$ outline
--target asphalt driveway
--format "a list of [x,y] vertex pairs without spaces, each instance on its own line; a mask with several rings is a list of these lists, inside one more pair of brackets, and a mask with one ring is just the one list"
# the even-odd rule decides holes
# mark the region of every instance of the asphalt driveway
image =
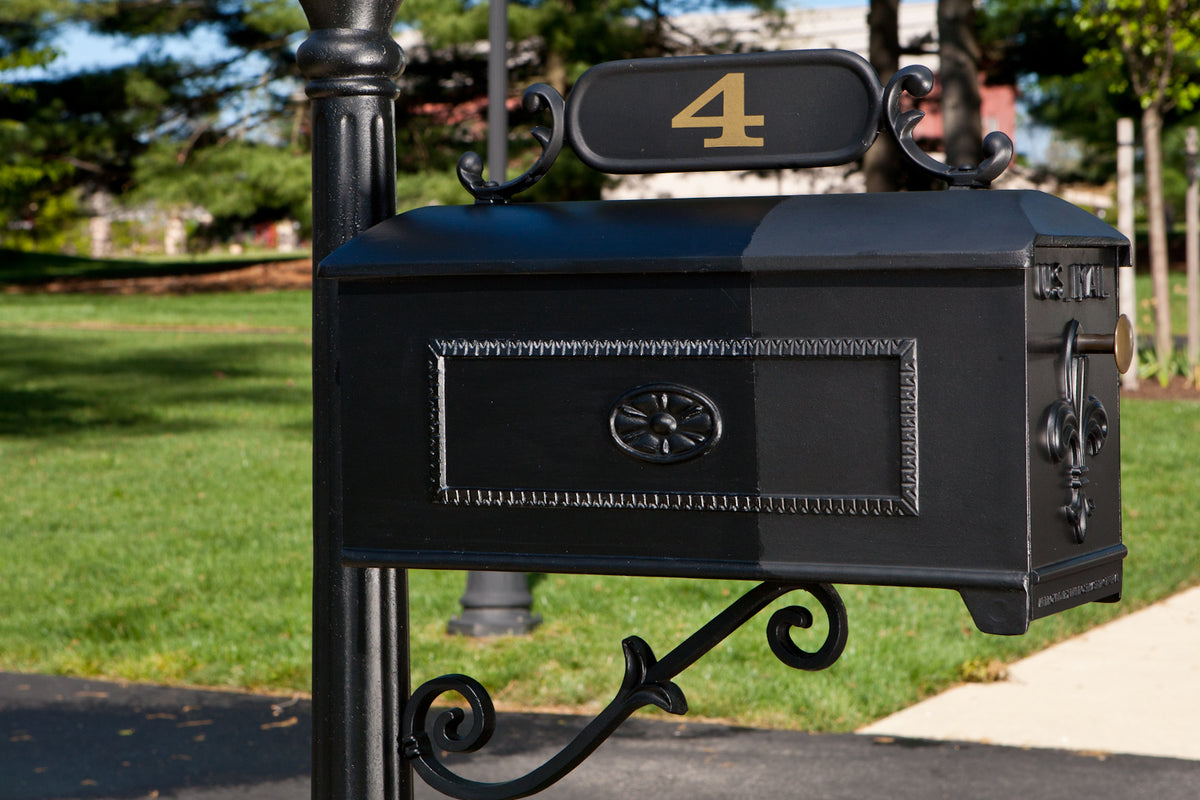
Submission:
[[[760,797],[802,797],[808,800],[899,800],[1100,797],[1110,800],[1193,800],[1200,795],[1200,761],[860,735],[817,735],[635,717],[580,768],[539,797],[575,800],[644,796],[658,800]],[[61,800],[65,798],[177,798],[192,800],[304,800],[309,794],[311,711],[307,700],[0,673],[0,797],[10,800]],[[560,715],[504,714],[491,745],[472,757],[471,776],[495,781],[531,770],[553,755],[586,720]],[[416,798],[441,797],[418,781]]]

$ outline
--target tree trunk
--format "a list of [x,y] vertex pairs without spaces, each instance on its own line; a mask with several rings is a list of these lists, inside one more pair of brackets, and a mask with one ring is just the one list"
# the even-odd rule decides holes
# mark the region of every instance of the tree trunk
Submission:
[[[1130,266],[1118,268],[1119,297],[1118,301],[1119,311],[1127,317],[1131,325],[1136,353],[1138,335],[1135,255],[1136,251],[1135,177],[1135,138],[1134,119],[1122,116],[1117,123],[1117,173],[1118,229],[1130,241]],[[1140,382],[1136,365],[1121,376],[1121,386],[1129,390],[1138,390]]]
[[1187,305],[1188,327],[1188,359],[1190,375],[1193,385],[1200,386],[1200,136],[1195,126],[1187,128],[1186,148],[1187,162],[1186,225]]
[[1169,379],[1168,367],[1173,351],[1171,328],[1169,272],[1163,187],[1162,134],[1161,107],[1152,103],[1142,114],[1150,260],[1155,309],[1155,347],[1159,369],[1159,380],[1165,384]]
[[[869,36],[869,61],[884,85],[888,82],[899,68],[900,46],[898,28],[899,0],[871,0],[868,16]],[[864,157],[863,164],[868,192],[886,192],[900,190],[902,182],[902,169],[898,147],[889,134],[878,137]]]
[[546,54],[546,62],[545,66],[546,76],[546,83],[558,91],[561,95],[566,96],[567,92],[567,68],[566,61],[562,53],[551,49]]
[[982,129],[978,70],[979,48],[975,36],[975,16],[973,0],[938,0],[938,28],[944,140],[948,164],[954,167],[979,164],[982,156]]
[[[562,36],[558,36],[553,29],[542,30],[547,50],[545,57],[545,70],[546,78],[545,82],[566,98],[568,92],[568,60],[567,55],[570,51],[570,45],[564,43]],[[569,17],[576,12],[576,0],[561,0],[561,13]],[[554,25],[563,25],[563,21],[559,20]]]

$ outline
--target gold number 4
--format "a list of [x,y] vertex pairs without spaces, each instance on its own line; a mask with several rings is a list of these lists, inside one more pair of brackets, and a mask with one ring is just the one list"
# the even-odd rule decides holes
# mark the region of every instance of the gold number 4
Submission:
[[[704,148],[727,147],[764,147],[764,138],[748,136],[746,129],[750,127],[760,127],[765,124],[763,115],[746,115],[745,110],[745,73],[729,73],[717,81],[672,119],[672,128],[720,128],[721,136],[714,138],[705,138]],[[722,96],[723,111],[721,116],[697,116],[701,110],[718,96]]]

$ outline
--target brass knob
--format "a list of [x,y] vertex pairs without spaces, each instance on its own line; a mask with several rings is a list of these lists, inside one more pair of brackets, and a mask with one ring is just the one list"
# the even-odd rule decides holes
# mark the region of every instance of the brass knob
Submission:
[[1113,354],[1118,369],[1121,374],[1128,372],[1133,362],[1135,354],[1135,345],[1132,324],[1126,315],[1122,314],[1118,318],[1113,334],[1078,334],[1076,338],[1076,350],[1081,354],[1089,355],[1096,354]]

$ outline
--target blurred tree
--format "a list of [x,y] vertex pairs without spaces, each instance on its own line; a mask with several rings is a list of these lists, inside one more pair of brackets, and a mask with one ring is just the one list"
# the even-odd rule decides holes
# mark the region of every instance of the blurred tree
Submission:
[[[534,42],[539,54],[537,80],[550,84],[563,93],[588,67],[600,62],[636,57],[728,52],[734,39],[715,25],[712,41],[703,41],[672,22],[674,16],[704,12],[718,12],[736,8],[755,9],[766,14],[765,24],[778,24],[780,0],[573,0],[509,0],[509,29],[512,42]],[[433,46],[472,44],[487,40],[487,0],[405,0],[398,11],[401,22],[418,27]]]
[[948,164],[954,167],[979,164],[982,156],[982,143],[981,98],[979,85],[980,69],[980,48],[977,40],[975,6],[974,0],[939,0],[937,10],[940,74],[942,88],[941,107],[944,123],[944,143]]
[[1176,107],[1189,111],[1200,98],[1200,82],[1193,79],[1200,65],[1200,0],[1083,0],[1073,19],[1080,31],[1095,31],[1104,43],[1088,51],[1084,61],[1097,69],[1110,71],[1116,79],[1110,84],[1115,91],[1131,90],[1141,105],[1151,271],[1154,288],[1156,325],[1155,346],[1161,376],[1168,377],[1173,344],[1170,320],[1170,296],[1163,177],[1162,135],[1165,112]]
[[[202,204],[223,224],[251,223],[275,214],[307,220],[306,193],[307,109],[294,63],[294,52],[308,25],[294,0],[3,0],[0,25],[0,67],[46,64],[54,34],[68,28],[138,45],[144,55],[133,63],[73,73],[45,72],[33,79],[25,72],[0,94],[0,213],[43,222],[48,199],[100,193],[173,205]],[[460,152],[479,141],[486,56],[475,44],[486,38],[486,0],[406,0],[400,24],[418,24],[426,43],[411,50],[398,107],[398,147],[401,171],[434,174],[427,180],[405,181],[417,201],[463,199],[454,187],[453,166]],[[511,0],[515,86],[546,80],[564,90],[591,63],[625,57],[723,50],[729,41],[697,42],[676,29],[659,0]],[[602,178],[564,163],[538,189],[571,198],[595,194]],[[677,0],[669,5],[671,13],[742,7],[774,8],[777,0]],[[519,110],[514,116],[514,128],[528,123]]]
[[[899,37],[899,0],[870,0],[868,16],[868,54],[870,63],[885,86],[898,70],[901,53],[901,43]],[[883,135],[878,137],[863,159],[867,191],[872,192],[896,191],[901,187],[903,175],[901,156],[898,147],[890,135]]]
[[1022,101],[1033,119],[1056,132],[1056,136],[1075,143],[1081,154],[1074,164],[1055,164],[1059,177],[1103,184],[1115,171],[1115,128],[1118,117],[1135,115],[1137,107],[1135,99],[1110,92],[1110,79],[1089,68],[1084,59],[1089,48],[1097,42],[1096,37],[1077,30],[1072,21],[1079,0],[988,0],[983,7],[981,37],[989,74],[1022,87]]
[[179,208],[201,206],[215,219],[211,236],[222,241],[246,225],[286,219],[296,220],[306,227],[311,219],[311,168],[308,158],[290,148],[253,140],[235,140],[218,147],[206,147],[192,151],[187,159],[181,161],[177,144],[170,142],[155,142],[137,159],[134,175],[136,187],[129,197],[135,201],[152,201],[162,206]]
[[[0,184],[0,201],[9,213],[36,220],[47,198],[61,196],[73,190],[123,195],[136,187],[171,187],[190,164],[211,148],[240,140],[290,148],[301,162],[305,143],[295,96],[299,85],[293,50],[307,25],[295,0],[97,0],[8,0],[0,13],[0,57],[9,52],[40,53],[54,34],[70,27],[119,42],[140,42],[145,53],[136,63],[72,73],[46,72],[32,79],[27,71],[9,82],[17,89],[0,95],[0,139],[7,162],[41,164],[40,175],[25,170],[22,184],[12,180]],[[213,188],[203,195],[214,198],[234,184],[245,167],[207,155],[204,176]],[[243,148],[243,153],[265,154],[265,149]]]
[[[1141,103],[1115,63],[1087,63],[1087,53],[1107,46],[1105,37],[1095,28],[1084,30],[1074,23],[1083,0],[985,0],[980,13],[983,63],[991,79],[1006,83],[1016,83],[1022,87],[1022,100],[1032,117],[1078,148],[1079,156],[1072,164],[1055,165],[1061,178],[1099,183],[1107,181],[1115,173],[1115,130],[1117,118],[1141,116]],[[1186,59],[1176,65],[1182,75],[1189,75],[1192,83],[1200,82],[1200,66]],[[1171,128],[1185,121],[1181,108],[1164,111],[1164,128]],[[1192,19],[1200,18],[1200,10],[1192,0]],[[1182,171],[1172,178],[1182,185]]]
[[989,7],[993,30],[1009,29],[1007,38],[1001,37],[1000,61],[1015,73],[1034,77],[1034,113],[1042,120],[1080,138],[1091,152],[1082,162],[1099,166],[1098,179],[1112,175],[1115,121],[1118,116],[1141,116],[1151,269],[1155,287],[1156,325],[1155,347],[1163,376],[1173,348],[1170,330],[1167,237],[1167,209],[1164,197],[1163,131],[1174,113],[1190,111],[1200,99],[1200,0],[990,0]]
[[[780,24],[779,0],[574,0],[509,0],[510,85],[515,93],[536,82],[548,83],[566,95],[574,81],[593,64],[626,58],[726,52],[748,46],[737,41],[725,25],[714,24],[711,38],[703,40],[681,28],[673,19],[675,15],[742,8],[764,12],[763,25]],[[408,50],[409,67],[401,78],[402,91],[397,110],[398,159],[401,171],[431,171],[430,179],[420,185],[441,198],[448,192],[461,201],[461,190],[452,189],[439,175],[452,168],[462,151],[478,146],[483,137],[486,83],[486,49],[479,46],[487,40],[487,0],[405,0],[398,13],[402,24],[418,28],[425,44]],[[597,197],[606,177],[586,168],[567,149],[547,177],[525,196],[530,199],[581,199]],[[518,106],[509,113],[515,136],[513,154],[516,159],[528,158],[537,145],[522,132],[535,124]],[[414,181],[404,181],[401,186],[418,189]]]
[[[43,14],[38,9],[44,4],[28,0],[13,0],[0,8],[0,104],[32,100],[34,95],[29,89],[4,79],[5,74],[12,76],[14,72],[47,67],[58,55],[45,41],[45,29],[42,24],[54,12],[48,9]],[[41,184],[54,181],[71,173],[71,166],[21,145],[32,137],[31,131],[22,122],[0,115],[0,225],[5,225],[18,215],[25,200]]]
[[[885,86],[899,69],[901,56],[927,56],[935,52],[935,38],[931,32],[907,41],[901,42],[899,22],[900,0],[870,0],[867,18],[868,32],[868,59]],[[868,192],[882,192],[906,190],[931,190],[944,185],[902,156],[898,147],[890,135],[880,135],[862,160]]]

